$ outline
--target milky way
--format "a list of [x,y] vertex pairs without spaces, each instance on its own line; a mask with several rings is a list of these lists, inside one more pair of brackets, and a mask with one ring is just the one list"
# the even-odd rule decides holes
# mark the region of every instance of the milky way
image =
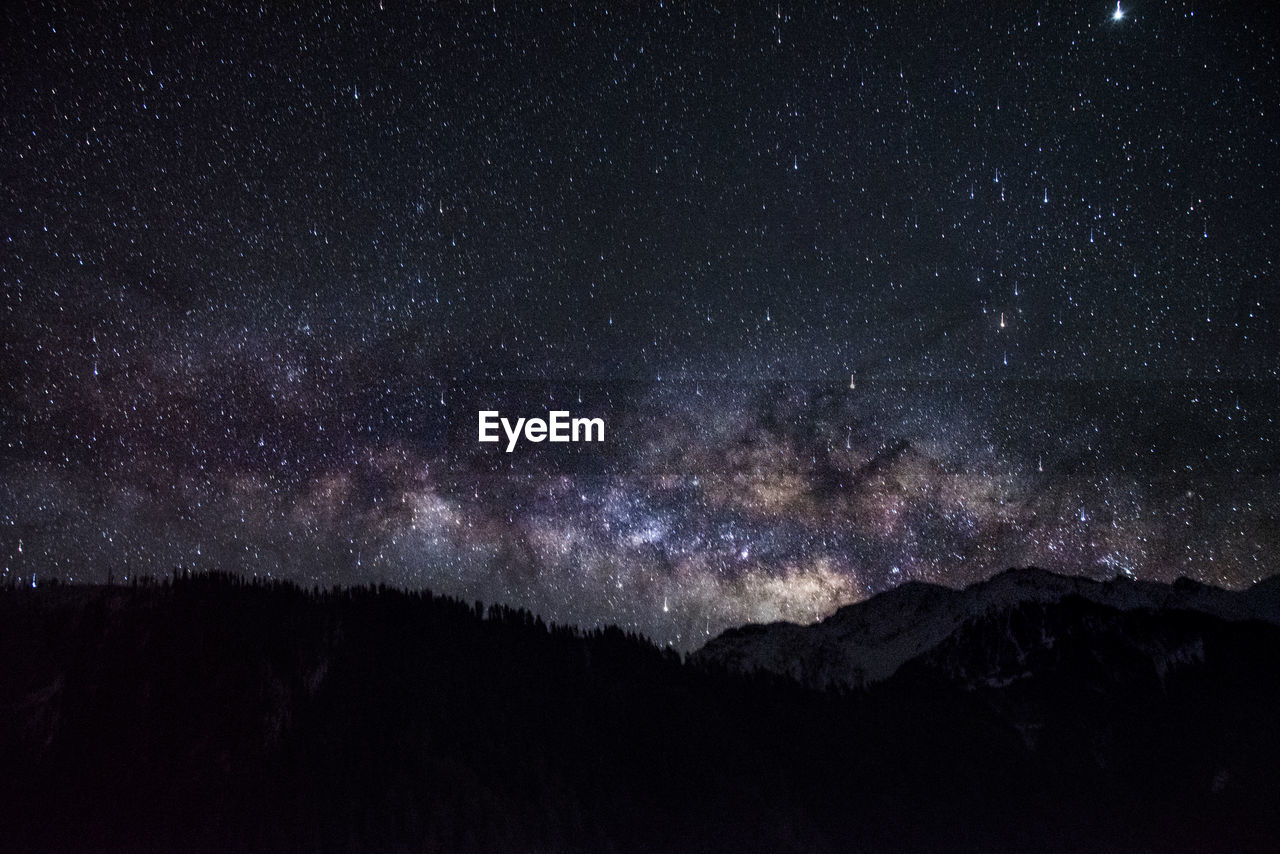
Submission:
[[[625,625],[685,649],[746,620],[810,620],[911,578],[959,585],[1025,564],[1096,577],[1193,578],[1239,588],[1275,572],[1280,545],[1275,244],[1277,163],[1275,12],[1086,4],[987,12],[967,5],[843,7],[655,5],[544,9],[477,6],[418,13],[394,3],[196,12],[127,5],[32,6],[3,26],[4,280],[0,559],[4,579],[95,581],[213,568],[320,584],[384,582],[530,607],[554,620]],[[512,453],[475,441],[479,409],[526,417],[561,408],[606,420],[603,445],[522,445]]]

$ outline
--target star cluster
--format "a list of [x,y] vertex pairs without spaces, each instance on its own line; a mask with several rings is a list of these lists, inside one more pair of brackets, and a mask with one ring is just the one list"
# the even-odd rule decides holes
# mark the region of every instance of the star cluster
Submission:
[[[385,582],[530,607],[555,620],[626,625],[687,649],[731,624],[772,619],[809,620],[911,578],[959,585],[1025,563],[1098,577],[1193,578],[1238,588],[1273,573],[1280,544],[1274,225],[1277,221],[1276,13],[1203,10],[1189,3],[1028,7],[650,4],[432,7],[380,2],[197,10],[125,4],[33,4],[5,19],[1,65],[4,218],[0,571],[6,579],[98,581],[183,569],[223,569],[319,584]],[[480,408],[522,416],[559,408],[606,419],[604,446],[523,446],[511,455],[474,441]]]

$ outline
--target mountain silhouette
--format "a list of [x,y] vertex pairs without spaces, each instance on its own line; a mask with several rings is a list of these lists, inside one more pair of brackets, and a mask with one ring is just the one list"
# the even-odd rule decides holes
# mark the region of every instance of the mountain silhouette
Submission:
[[721,636],[687,659],[618,629],[582,630],[548,624],[525,611],[379,587],[321,591],[218,574],[126,587],[11,586],[0,592],[0,851],[486,851],[523,852],[1273,850],[1280,839],[1280,737],[1274,719],[1280,704],[1280,632],[1275,581],[1238,594],[1194,585],[1104,584],[1024,569],[962,591],[911,584],[843,610],[817,626],[750,626]]
[[[746,672],[761,670],[783,674],[817,687],[854,687],[888,678],[905,663],[939,646],[960,630],[989,619],[999,622],[1003,615],[1028,605],[1059,606],[1074,598],[1125,613],[1141,611],[1187,611],[1228,621],[1259,620],[1280,626],[1280,577],[1271,578],[1245,591],[1229,591],[1184,579],[1172,585],[1118,578],[1104,582],[1031,568],[1010,570],[961,590],[911,580],[863,602],[845,606],[826,619],[809,627],[783,622],[763,626],[751,625],[726,631],[694,654],[697,659]],[[1052,637],[1039,638],[1038,644],[1052,646]]]

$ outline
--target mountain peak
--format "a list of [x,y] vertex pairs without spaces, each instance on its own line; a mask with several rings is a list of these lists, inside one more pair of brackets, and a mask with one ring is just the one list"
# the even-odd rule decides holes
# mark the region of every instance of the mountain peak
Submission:
[[1027,603],[1052,604],[1073,596],[1121,612],[1141,610],[1190,611],[1230,621],[1254,619],[1280,624],[1280,583],[1262,583],[1249,590],[1234,592],[1181,579],[1173,584],[1139,581],[1119,577],[1105,581],[1056,573],[1036,567],[1011,568],[960,590],[913,579],[864,601],[844,606],[819,623],[807,626],[785,623],[740,627],[719,635],[694,654],[696,660],[718,663],[740,671],[764,670],[787,675],[818,687],[854,687],[888,679],[904,664],[939,646],[967,623],[1021,607]]

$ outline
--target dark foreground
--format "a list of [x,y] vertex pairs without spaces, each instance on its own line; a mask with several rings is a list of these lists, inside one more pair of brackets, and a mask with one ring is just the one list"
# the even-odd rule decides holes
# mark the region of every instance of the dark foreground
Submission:
[[[692,664],[619,631],[550,629],[524,612],[480,608],[428,595],[364,589],[321,594],[208,576],[149,587],[8,589],[0,597],[0,851],[451,851],[552,852],[955,850],[1274,851],[1280,840],[1280,627],[1182,612],[1120,613],[1081,599],[1022,607],[864,691],[822,694],[766,675],[746,677]],[[1016,680],[957,681],[957,658],[1006,657],[1011,644],[1028,663]],[[1035,649],[1050,624],[1059,642]],[[1173,659],[1145,651],[1199,650]]]

